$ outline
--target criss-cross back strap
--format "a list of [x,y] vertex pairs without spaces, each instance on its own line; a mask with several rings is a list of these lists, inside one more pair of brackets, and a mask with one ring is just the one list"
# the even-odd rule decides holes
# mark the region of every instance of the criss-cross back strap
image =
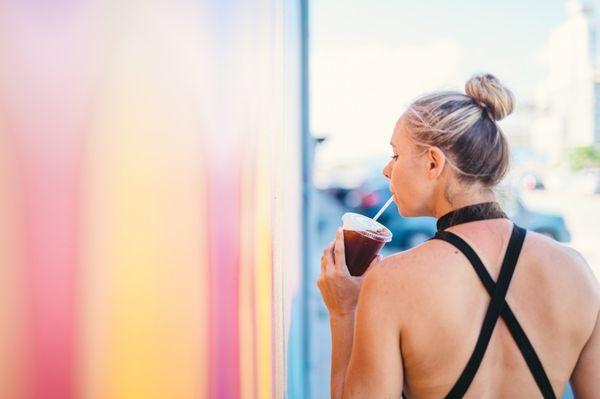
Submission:
[[461,375],[446,398],[461,398],[469,387],[482,361],[498,318],[502,316],[505,323],[523,356],[544,398],[555,398],[554,392],[540,360],[528,338],[505,299],[506,295],[527,231],[515,225],[514,226],[498,279],[498,284],[495,283],[479,257],[471,247],[461,238],[455,234],[445,231],[438,232],[432,239],[439,239],[447,242],[459,249],[468,259],[488,292],[492,298],[490,303],[473,353]]

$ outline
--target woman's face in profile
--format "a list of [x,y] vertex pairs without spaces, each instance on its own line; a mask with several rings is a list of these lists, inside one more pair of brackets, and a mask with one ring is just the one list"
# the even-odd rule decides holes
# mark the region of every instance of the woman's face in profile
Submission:
[[431,190],[427,184],[426,171],[427,162],[423,154],[423,147],[417,145],[410,138],[408,129],[409,127],[404,116],[397,121],[390,143],[393,153],[391,158],[383,170],[383,174],[390,180],[389,188],[394,197],[395,202],[401,215],[409,217],[427,215],[428,206],[431,196]]

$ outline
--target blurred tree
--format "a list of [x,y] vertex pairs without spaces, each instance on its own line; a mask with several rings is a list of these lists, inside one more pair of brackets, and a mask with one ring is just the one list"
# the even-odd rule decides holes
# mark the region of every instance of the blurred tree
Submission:
[[588,168],[600,167],[600,147],[594,146],[581,146],[583,147],[578,147],[573,150],[570,155],[570,163],[572,171],[576,171]]

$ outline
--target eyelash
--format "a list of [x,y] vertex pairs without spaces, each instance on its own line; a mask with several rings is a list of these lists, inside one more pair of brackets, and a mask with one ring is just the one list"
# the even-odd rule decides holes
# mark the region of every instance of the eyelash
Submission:
[[393,155],[391,158],[395,160],[397,160],[398,156],[399,155]]

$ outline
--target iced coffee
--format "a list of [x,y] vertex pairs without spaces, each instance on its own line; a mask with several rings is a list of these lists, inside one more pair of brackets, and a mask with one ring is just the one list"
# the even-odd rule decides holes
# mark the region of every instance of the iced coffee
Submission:
[[350,274],[354,276],[361,276],[366,270],[383,246],[392,239],[392,234],[386,227],[374,220],[365,216],[354,213],[347,213],[343,215],[343,226],[345,253],[346,263],[348,267]]

